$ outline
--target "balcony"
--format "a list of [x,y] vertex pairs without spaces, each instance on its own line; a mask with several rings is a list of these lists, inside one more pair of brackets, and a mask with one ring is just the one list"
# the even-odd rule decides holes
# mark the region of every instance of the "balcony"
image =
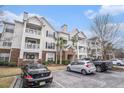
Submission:
[[80,53],[86,53],[88,51],[80,49],[79,52]]
[[28,28],[26,28],[25,32],[29,34],[37,35],[41,35],[41,31],[39,30],[32,29]]
[[29,43],[25,43],[25,48],[28,49],[40,49],[40,44]]

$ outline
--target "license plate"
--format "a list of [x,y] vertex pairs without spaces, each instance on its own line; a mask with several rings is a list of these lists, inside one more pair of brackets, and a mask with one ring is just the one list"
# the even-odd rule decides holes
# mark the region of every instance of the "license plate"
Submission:
[[38,84],[42,85],[45,85],[45,82],[41,82]]

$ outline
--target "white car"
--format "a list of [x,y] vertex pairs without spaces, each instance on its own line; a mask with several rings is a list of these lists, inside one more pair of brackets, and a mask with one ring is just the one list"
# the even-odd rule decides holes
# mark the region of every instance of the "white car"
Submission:
[[111,59],[111,61],[112,61],[114,65],[120,65],[118,66],[124,65],[124,62],[122,60],[116,59]]
[[90,73],[94,73],[96,71],[96,67],[95,66],[92,62],[83,60],[80,60],[72,62],[67,66],[67,71],[73,71],[80,72],[85,75]]

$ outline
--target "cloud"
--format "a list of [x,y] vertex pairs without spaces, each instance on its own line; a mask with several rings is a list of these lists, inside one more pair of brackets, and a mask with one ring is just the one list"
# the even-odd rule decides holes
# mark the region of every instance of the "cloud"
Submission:
[[84,12],[85,16],[86,16],[90,19],[93,19],[96,15],[97,13],[95,11],[91,10],[88,10]]
[[[4,11],[0,12],[0,20],[11,22],[15,22],[13,21],[16,20],[22,21],[23,17],[23,13],[18,14],[18,15],[12,12],[8,11]],[[32,13],[31,13],[28,14],[29,17],[34,16],[42,17],[38,14]]]
[[22,14],[18,15],[15,14],[9,11],[3,11],[1,17],[0,15],[0,20],[11,22],[14,22],[15,18],[17,20],[22,20]]
[[[17,14],[14,13],[6,10],[7,11],[1,11],[0,14],[0,21],[5,21],[14,23],[14,20],[17,20],[22,21],[23,19],[23,13]],[[60,23],[49,17],[45,17],[48,21],[49,23],[50,21],[50,25],[51,23],[54,27],[54,29],[55,27],[58,31],[61,25]],[[34,16],[43,17],[39,14],[33,13],[28,13],[28,15],[29,17]]]
[[101,6],[99,10],[97,11],[99,12],[92,10],[88,10],[84,12],[84,15],[88,17],[89,19],[93,19],[96,15],[101,14],[108,14],[108,13],[112,15],[112,16],[116,16],[121,14],[124,13],[124,6],[120,5],[110,5],[108,6]]

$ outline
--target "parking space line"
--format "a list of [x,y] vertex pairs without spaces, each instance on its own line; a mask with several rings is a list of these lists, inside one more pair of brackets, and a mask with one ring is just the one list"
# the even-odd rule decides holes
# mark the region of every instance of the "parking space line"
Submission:
[[60,86],[60,87],[65,88],[63,85],[56,81],[52,81],[55,83]]

